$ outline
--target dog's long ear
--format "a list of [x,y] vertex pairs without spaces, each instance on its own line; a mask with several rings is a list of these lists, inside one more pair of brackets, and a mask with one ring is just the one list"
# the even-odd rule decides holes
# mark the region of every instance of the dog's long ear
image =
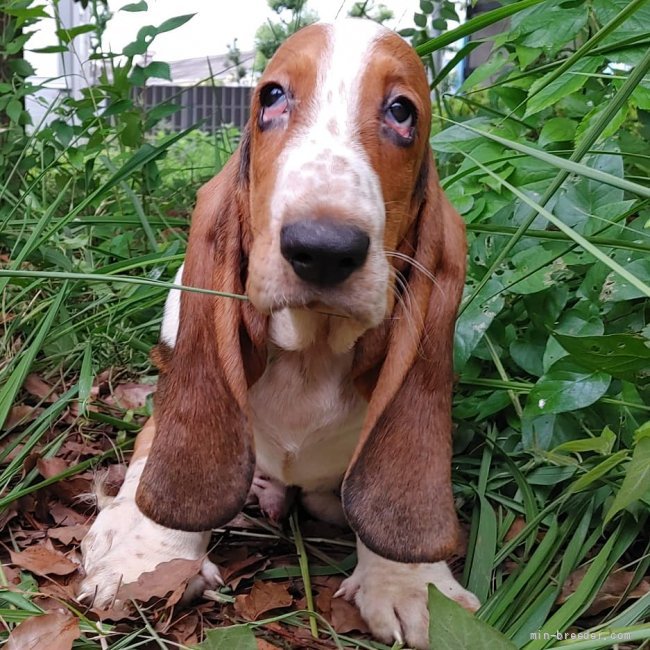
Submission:
[[[413,255],[415,262],[402,272],[407,288],[397,302],[385,334],[387,341],[383,347],[371,330],[368,341],[360,340],[356,368],[365,375],[358,377],[360,387],[368,386],[368,376],[374,385],[366,419],[357,448],[348,469],[342,490],[344,510],[351,525],[367,547],[384,557],[401,562],[432,562],[446,558],[457,549],[458,524],[451,489],[451,399],[453,375],[452,356],[454,324],[464,282],[466,245],[463,223],[440,189],[431,153],[426,157],[426,189],[410,234],[400,245],[401,252]],[[377,354],[382,347],[385,360],[378,370],[368,363],[368,354]],[[433,274],[434,281],[423,272],[422,267]]]
[[[246,413],[246,391],[256,354],[264,345],[264,323],[249,304],[236,299],[182,291],[178,332],[173,350],[167,350],[155,400],[156,433],[135,499],[142,512],[159,524],[175,529],[200,531],[224,524],[243,508],[252,479],[255,465],[252,435]],[[182,280],[182,285],[237,294],[243,294],[248,249],[250,242],[246,167],[247,139],[218,175],[200,189],[192,221]]]

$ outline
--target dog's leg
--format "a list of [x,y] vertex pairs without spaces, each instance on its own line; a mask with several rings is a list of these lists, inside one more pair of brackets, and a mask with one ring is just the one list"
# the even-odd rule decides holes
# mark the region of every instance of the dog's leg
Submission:
[[[79,588],[78,599],[84,602],[93,602],[99,606],[105,606],[112,601],[120,585],[136,581],[141,574],[153,570],[158,564],[175,559],[198,559],[205,556],[210,538],[210,531],[200,532],[188,532],[169,529],[157,524],[141,513],[135,502],[135,494],[155,432],[155,425],[152,417],[137,436],[135,451],[123,484],[116,498],[101,510],[81,545],[85,577]],[[201,568],[200,576],[191,582],[192,593],[196,595],[207,588],[214,588],[221,580],[217,566],[205,558]]]
[[470,611],[475,611],[480,605],[479,600],[456,581],[446,563],[416,564],[399,563],[380,557],[369,549],[357,538],[358,563],[352,575],[344,581],[336,595],[355,602],[374,636],[388,644],[398,641],[419,650],[428,650],[428,601],[427,584],[432,583],[444,594]]
[[301,502],[304,507],[312,516],[323,521],[340,526],[347,527],[347,522],[342,507],[340,495],[337,491],[333,490],[327,491],[319,491],[303,492],[301,496]]

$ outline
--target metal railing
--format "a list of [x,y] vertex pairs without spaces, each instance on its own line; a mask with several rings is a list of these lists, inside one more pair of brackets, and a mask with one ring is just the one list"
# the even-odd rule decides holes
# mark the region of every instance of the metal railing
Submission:
[[161,123],[165,128],[175,132],[183,130],[199,122],[201,130],[211,133],[223,125],[232,125],[241,128],[246,124],[250,113],[250,103],[252,88],[243,86],[200,86],[188,87],[159,85],[151,85],[137,91],[137,100],[143,104],[147,111],[161,104],[168,103],[180,105],[182,109],[172,114]]

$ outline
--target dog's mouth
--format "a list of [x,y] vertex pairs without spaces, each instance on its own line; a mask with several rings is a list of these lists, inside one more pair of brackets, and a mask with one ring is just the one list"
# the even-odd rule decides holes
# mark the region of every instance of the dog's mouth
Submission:
[[314,300],[307,303],[303,308],[309,311],[329,316],[348,319],[353,318],[352,314],[347,313],[336,307],[327,304],[319,300]]

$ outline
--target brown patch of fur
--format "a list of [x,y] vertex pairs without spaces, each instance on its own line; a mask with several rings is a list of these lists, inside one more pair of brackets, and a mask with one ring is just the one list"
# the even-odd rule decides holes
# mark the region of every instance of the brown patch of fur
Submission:
[[[452,352],[454,323],[464,281],[466,248],[462,221],[441,192],[432,162],[429,166],[426,198],[417,220],[417,248],[413,257],[436,275],[436,285],[412,267],[408,272],[410,302],[396,304],[385,340],[370,331],[359,344],[358,366],[363,372],[358,378],[362,391],[369,380],[376,379],[360,441],[343,482],[342,497],[346,515],[354,530],[368,547],[383,557],[402,562],[433,562],[449,557],[458,546],[458,525],[451,489],[451,430]],[[387,348],[381,370],[367,368],[382,352],[382,342]],[[409,318],[405,312],[407,308],[412,312]]]
[[[177,340],[171,357],[160,349],[156,354],[163,368],[155,400],[157,429],[135,499],[144,514],[164,526],[180,530],[202,531],[225,523],[237,514],[243,506],[252,480],[254,465],[252,434],[246,415],[246,379],[243,366],[240,333],[243,306],[240,301],[184,291],[181,297],[180,323]],[[241,249],[250,238],[247,197],[241,188],[240,158],[237,152],[218,176],[201,188],[193,217],[183,277],[185,285],[242,293],[242,264],[247,252]],[[261,340],[261,324],[249,314],[248,321],[257,327],[249,334],[246,330],[246,341],[251,352]]]

